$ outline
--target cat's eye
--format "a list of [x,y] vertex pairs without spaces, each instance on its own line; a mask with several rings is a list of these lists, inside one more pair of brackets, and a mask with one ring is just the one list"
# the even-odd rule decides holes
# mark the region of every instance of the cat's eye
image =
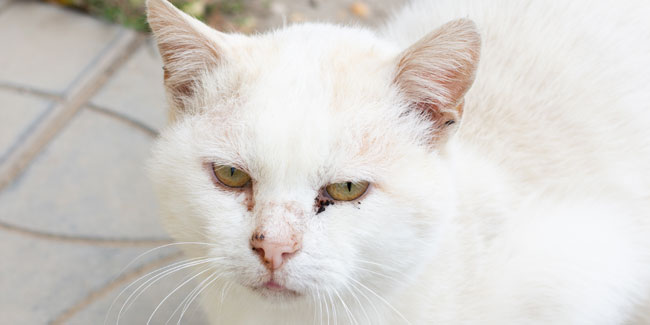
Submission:
[[366,191],[369,185],[369,182],[343,182],[331,184],[326,187],[327,192],[333,199],[341,201],[348,201],[356,199],[363,195]]
[[226,165],[219,165],[213,164],[213,168],[214,174],[219,181],[223,184],[229,187],[237,188],[245,186],[250,180],[250,176],[246,173],[234,167]]

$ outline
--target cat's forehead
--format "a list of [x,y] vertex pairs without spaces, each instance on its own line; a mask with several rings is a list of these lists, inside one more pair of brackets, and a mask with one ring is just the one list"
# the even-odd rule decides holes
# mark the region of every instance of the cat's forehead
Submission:
[[271,172],[286,181],[293,176],[300,178],[317,171],[343,165],[352,173],[362,173],[364,168],[372,169],[371,164],[380,162],[383,148],[399,141],[396,123],[400,112],[394,105],[392,78],[397,50],[379,41],[370,33],[363,30],[342,30],[335,26],[309,25],[260,36],[246,47],[232,63],[237,75],[230,76],[240,83],[234,96],[239,97],[215,113],[214,123],[209,130],[215,137],[228,136],[228,141],[222,142],[232,157],[238,157],[243,165],[255,165],[250,168]]
[[397,50],[391,45],[374,36],[371,32],[361,29],[344,29],[331,25],[309,24],[280,30],[251,39],[242,50],[246,53],[233,62],[241,65],[241,81],[254,88],[256,92],[270,98],[277,96],[285,98],[290,94],[294,100],[301,100],[300,95],[306,99],[312,96],[328,96],[332,99],[346,99],[345,93],[382,92],[390,83],[390,75],[394,69]]
[[249,38],[243,45],[253,55],[264,53],[267,56],[257,56],[265,62],[278,62],[283,61],[297,63],[296,60],[326,60],[335,65],[341,64],[346,65],[356,61],[360,62],[365,61],[369,62],[386,60],[396,55],[399,51],[393,44],[382,39],[369,30],[358,28],[344,28],[339,26],[326,24],[301,24]]
[[308,127],[317,139],[320,133],[333,131],[334,125],[352,124],[348,128],[366,121],[372,124],[373,114],[379,114],[389,100],[396,51],[365,30],[346,30],[335,26],[314,24],[298,26],[262,36],[252,41],[246,57],[248,62],[242,64],[240,79],[242,86],[241,108],[249,118],[250,123],[259,123],[259,129],[275,128],[283,130],[286,135],[292,130],[305,133],[299,125]]

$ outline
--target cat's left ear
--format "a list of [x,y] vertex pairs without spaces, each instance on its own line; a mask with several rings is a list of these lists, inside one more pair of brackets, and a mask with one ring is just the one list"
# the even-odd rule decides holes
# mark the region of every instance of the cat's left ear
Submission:
[[[473,83],[479,59],[481,42],[479,34],[475,24],[471,20],[465,19],[458,19],[445,24],[424,37],[407,49],[400,55],[394,81],[402,93],[414,108],[424,110],[433,120],[441,133],[445,133],[445,128],[450,129],[452,124],[457,124],[461,117],[463,109],[463,97]],[[439,134],[441,138],[445,134]]]
[[231,36],[214,30],[198,20],[188,15],[176,8],[168,0],[147,0],[147,19],[157,43],[164,65],[165,77],[165,84],[170,101],[172,117],[187,110],[183,106],[187,99],[192,98],[197,89],[199,78],[204,74],[213,70],[226,61],[229,55]]

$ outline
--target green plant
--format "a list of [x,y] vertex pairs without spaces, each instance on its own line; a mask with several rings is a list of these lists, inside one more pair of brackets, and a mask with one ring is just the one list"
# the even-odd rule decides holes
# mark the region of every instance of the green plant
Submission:
[[[146,21],[145,4],[145,0],[47,0],[46,1],[77,9],[113,22],[141,31],[149,31]],[[211,12],[219,11],[228,14],[236,14],[244,11],[244,5],[242,0],[172,0],[172,3],[189,14],[205,21]]]

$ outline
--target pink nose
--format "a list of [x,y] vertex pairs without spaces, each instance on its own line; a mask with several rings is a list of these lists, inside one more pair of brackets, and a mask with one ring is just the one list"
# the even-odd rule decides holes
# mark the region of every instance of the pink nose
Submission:
[[271,238],[266,238],[264,234],[255,233],[250,241],[253,249],[262,259],[265,266],[271,270],[274,270],[280,268],[286,260],[294,255],[301,247],[300,243],[293,238],[285,240],[274,240]]

